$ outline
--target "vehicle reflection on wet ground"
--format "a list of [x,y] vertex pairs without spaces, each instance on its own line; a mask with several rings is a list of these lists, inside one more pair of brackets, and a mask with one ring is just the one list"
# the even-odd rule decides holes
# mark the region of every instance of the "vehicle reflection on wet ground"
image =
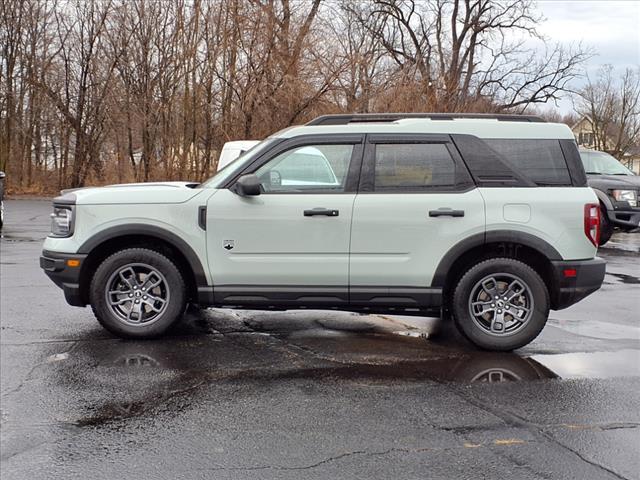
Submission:
[[[609,352],[541,353],[525,356],[515,353],[484,352],[460,345],[461,341],[449,333],[442,334],[443,323],[437,319],[372,316],[331,312],[236,312],[210,309],[190,312],[171,336],[159,341],[140,341],[104,340],[98,344],[79,341],[73,349],[73,361],[62,365],[59,372],[60,378],[71,377],[77,386],[82,370],[77,364],[94,366],[88,376],[79,383],[91,390],[113,389],[112,382],[129,383],[119,396],[125,399],[130,392],[135,395],[119,405],[109,402],[106,410],[112,410],[114,418],[138,415],[155,402],[138,398],[141,375],[148,387],[153,384],[151,391],[143,390],[146,396],[162,399],[162,392],[190,391],[206,384],[251,380],[276,383],[284,379],[372,383],[390,381],[396,382],[491,383],[534,381],[548,379],[631,377],[640,375],[640,349],[625,349]],[[91,410],[101,410],[100,421],[107,421],[109,417],[102,408],[93,406]],[[78,420],[78,424],[97,423],[97,418],[89,417]],[[54,356],[49,361],[69,360],[69,355]],[[155,375],[167,371],[172,375]]]
[[[604,289],[567,311],[553,312],[547,327],[534,343],[514,353],[480,352],[461,339],[448,322],[430,318],[362,315],[340,312],[238,312],[216,309],[192,309],[168,337],[149,341],[126,341],[109,336],[93,319],[89,309],[71,309],[38,269],[39,242],[31,241],[46,233],[46,202],[10,202],[6,235],[1,244],[1,350],[0,459],[3,478],[289,478],[638,478],[640,435],[640,329],[638,324],[640,260],[637,237],[614,236],[613,247],[601,250],[609,264]],[[27,221],[17,222],[11,212],[19,211]]]

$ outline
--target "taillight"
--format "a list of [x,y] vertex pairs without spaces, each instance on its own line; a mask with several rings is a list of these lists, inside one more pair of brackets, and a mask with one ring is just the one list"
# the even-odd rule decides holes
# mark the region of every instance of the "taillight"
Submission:
[[584,233],[594,246],[598,247],[600,235],[600,211],[599,204],[586,204],[584,208]]

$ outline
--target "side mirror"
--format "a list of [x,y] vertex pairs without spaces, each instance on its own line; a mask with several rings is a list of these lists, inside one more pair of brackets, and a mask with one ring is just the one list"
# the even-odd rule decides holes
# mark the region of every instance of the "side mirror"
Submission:
[[261,186],[259,178],[254,174],[248,174],[242,176],[238,179],[233,187],[233,191],[237,194],[241,196],[255,196],[260,195],[261,191]]

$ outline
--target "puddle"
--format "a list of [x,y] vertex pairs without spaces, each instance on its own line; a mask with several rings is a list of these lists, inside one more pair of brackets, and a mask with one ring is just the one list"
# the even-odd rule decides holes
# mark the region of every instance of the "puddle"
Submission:
[[[73,423],[80,427],[97,427],[109,425],[135,417],[157,415],[157,409],[173,411],[187,408],[197,400],[198,392],[202,389],[214,389],[223,384],[243,384],[245,390],[251,394],[252,389],[249,385],[262,389],[269,385],[276,389],[279,383],[294,380],[312,380],[318,384],[331,383],[351,384],[356,388],[374,388],[396,385],[400,382],[418,383],[423,382],[478,384],[521,382],[557,378],[556,373],[533,359],[510,354],[479,353],[460,357],[444,357],[421,361],[380,364],[357,363],[343,364],[329,364],[312,361],[308,364],[292,365],[290,361],[279,362],[275,365],[265,365],[257,359],[253,362],[240,367],[236,359],[228,358],[228,362],[234,364],[232,368],[224,368],[221,364],[207,366],[207,354],[211,357],[211,350],[190,351],[191,364],[183,358],[178,372],[167,363],[168,355],[152,356],[145,347],[137,353],[128,353],[118,357],[109,365],[103,365],[79,382],[77,376],[73,378],[75,396],[80,390],[113,392],[113,388],[104,388],[117,382],[137,386],[117,394],[103,395],[104,402],[87,406],[85,415]],[[168,370],[172,370],[175,374],[164,376]]]
[[599,250],[603,250],[609,253],[621,255],[623,256],[627,253],[633,253],[635,254],[640,253],[640,237],[639,232],[629,232],[625,233],[621,232],[616,232],[605,246],[600,248]]
[[[99,379],[96,386],[87,381],[74,384],[74,388],[82,387],[93,391],[118,379],[132,382],[141,387],[139,391],[131,390],[125,395],[107,396],[104,403],[87,407],[87,415],[74,422],[78,427],[98,427],[134,417],[154,415],[158,408],[171,411],[187,409],[196,400],[199,390],[216,388],[223,384],[243,384],[249,393],[253,382],[261,389],[270,384],[276,389],[279,383],[292,380],[313,380],[319,384],[327,382],[353,384],[355,388],[392,387],[400,382],[414,382],[435,381],[439,383],[474,384],[499,384],[557,379],[604,378],[640,376],[640,350],[623,350],[616,352],[571,353],[567,354],[543,354],[524,357],[508,353],[468,352],[456,356],[435,358],[418,361],[381,364],[318,364],[313,361],[296,366],[289,361],[267,366],[257,358],[239,366],[238,359],[225,356],[227,362],[234,366],[225,368],[218,360],[207,363],[215,355],[211,344],[201,343],[202,348],[191,348],[181,359],[178,366],[167,363],[178,351],[153,354],[154,346],[147,342],[139,345],[135,353],[129,344],[129,352],[115,357],[112,362],[85,379]],[[127,380],[132,368],[143,375]],[[168,369],[177,374],[163,379],[164,373]]]
[[94,414],[83,418],[75,422],[75,425],[82,427],[97,427],[116,420],[129,418],[138,416],[145,412],[145,402],[132,402],[134,403],[112,404],[107,404],[103,406]]
[[636,377],[640,376],[640,350],[629,349],[613,352],[601,352],[534,355],[530,358],[555,372],[559,377],[564,379],[587,378],[597,378]]
[[402,330],[400,331],[394,331],[392,332],[393,334],[403,336],[415,338],[419,338],[428,339],[432,333],[428,331],[408,330]]
[[638,326],[599,321],[583,320],[567,320],[550,318],[547,325],[555,327],[574,334],[600,339],[615,340],[640,340],[640,327]]
[[70,357],[68,352],[65,352],[63,353],[54,354],[48,357],[46,361],[48,363],[52,363],[66,360]]
[[640,284],[640,278],[633,276],[625,274],[615,273],[606,273],[619,279],[625,284]]
[[[219,312],[206,312],[188,317],[177,335],[146,341],[80,341],[73,354],[63,361],[55,356],[58,381],[68,385],[84,406],[84,414],[75,424],[81,427],[95,427],[139,416],[155,416],[160,410],[173,412],[190,408],[204,392],[231,387],[252,396],[256,389],[280,388],[285,382],[298,381],[321,388],[325,385],[346,385],[350,388],[390,388],[407,383],[478,384],[498,384],[580,378],[600,378],[640,376],[640,350],[631,349],[613,352],[558,354],[542,354],[525,357],[512,353],[484,352],[451,341],[446,335],[429,336],[438,323],[409,326],[404,331],[397,321],[384,321],[372,317],[344,316],[344,326],[337,315],[330,320],[311,315],[296,319],[284,314],[232,316]],[[202,334],[203,327],[216,334]]]
[[121,356],[114,361],[114,365],[125,367],[134,368],[141,368],[158,367],[159,365],[158,361],[148,355],[142,354],[132,353],[134,354],[126,354]]
[[37,238],[21,237],[9,235],[2,235],[1,237],[3,241],[7,242],[8,243],[26,243],[41,242],[45,240],[46,236],[40,237],[42,238]]

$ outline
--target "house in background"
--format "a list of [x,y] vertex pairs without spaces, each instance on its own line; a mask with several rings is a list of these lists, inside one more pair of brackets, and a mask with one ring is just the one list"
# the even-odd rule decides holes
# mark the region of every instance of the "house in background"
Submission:
[[[596,149],[595,135],[591,118],[585,115],[578,120],[571,128],[572,131],[580,148],[592,149]],[[632,146],[623,156],[620,163],[622,163],[637,174],[640,174],[640,146]]]
[[636,174],[640,175],[640,146],[635,145],[630,148],[625,153],[621,162],[630,169]]

